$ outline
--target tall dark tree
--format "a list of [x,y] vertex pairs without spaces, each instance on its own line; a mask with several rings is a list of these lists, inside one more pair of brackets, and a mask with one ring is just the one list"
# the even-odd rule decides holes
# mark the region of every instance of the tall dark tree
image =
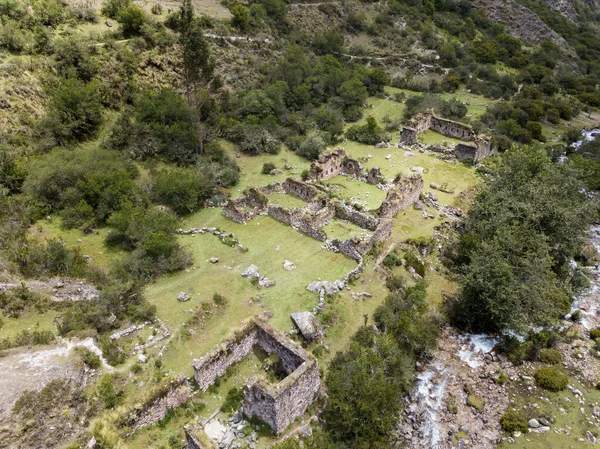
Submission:
[[[208,42],[204,36],[201,24],[194,17],[193,7],[190,0],[184,0],[181,10],[180,31],[180,41],[182,45],[183,57],[184,78],[186,87],[186,93],[188,101],[196,111],[203,109],[204,101],[209,101],[210,97],[206,95],[198,95],[199,88],[201,84],[207,85],[213,77],[215,66],[214,60],[211,56]],[[200,153],[204,154],[205,129],[199,114],[192,118],[196,122],[200,143],[199,147]]]

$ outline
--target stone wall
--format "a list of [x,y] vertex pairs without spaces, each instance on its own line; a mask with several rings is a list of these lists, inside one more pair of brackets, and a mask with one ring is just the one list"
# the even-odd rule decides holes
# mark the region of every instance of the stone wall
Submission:
[[282,206],[272,204],[268,206],[267,213],[272,217],[320,241],[325,241],[327,237],[324,231],[318,228],[324,226],[334,215],[336,211],[332,208],[327,207],[319,209],[317,212],[311,212],[309,208],[295,209],[286,208]]
[[419,199],[419,197],[423,190],[424,181],[419,173],[414,173],[402,178],[393,186],[387,191],[386,199],[381,203],[379,218],[392,218],[397,214],[411,205]]
[[400,135],[401,143],[408,145],[415,145],[418,141],[417,135],[430,129],[440,133],[446,136],[452,137],[469,142],[475,142],[471,145],[467,144],[458,144],[453,154],[460,160],[469,160],[476,162],[490,155],[491,153],[491,140],[487,137],[479,137],[469,125],[434,116],[432,111],[427,111],[418,115],[406,122]]
[[491,142],[491,138],[479,138],[472,144],[458,144],[453,151],[454,155],[458,160],[463,161],[469,160],[475,163],[491,155],[492,153]]
[[359,211],[348,205],[344,203],[339,203],[335,205],[335,216],[339,218],[350,222],[364,229],[367,229],[373,231],[377,226],[378,222],[377,218],[365,213]]
[[[305,411],[307,406],[315,400],[320,387],[320,377],[316,360],[284,335],[262,320],[254,319],[232,338],[224,341],[210,353],[193,363],[195,377],[200,389],[204,390],[231,365],[245,358],[256,344],[269,353],[276,353],[280,358],[287,377],[276,385],[272,385],[263,380],[254,379],[244,387],[244,412],[248,417],[261,419],[272,427],[276,434],[280,433],[293,421]],[[192,449],[202,448],[198,446]]]
[[184,430],[186,437],[187,445],[184,449],[218,449],[218,446],[208,438],[202,426],[199,422],[195,422],[184,426]]
[[359,161],[348,157],[342,148],[339,148],[334,151],[321,153],[317,161],[312,163],[309,170],[309,175],[311,179],[319,181],[327,180],[339,175],[344,174],[361,178],[366,176],[365,171]]
[[[223,215],[235,222],[240,223],[245,223],[252,219],[255,216],[265,212],[267,205],[267,200],[265,194],[254,188],[250,188],[245,192],[245,196],[232,200],[231,198],[224,207],[222,211]],[[278,189],[275,185],[271,186],[267,186],[266,189]]]
[[306,201],[312,201],[316,197],[319,192],[317,188],[309,184],[302,181],[291,178],[287,178],[283,184],[283,189],[286,193],[291,194]]
[[373,167],[368,171],[367,176],[367,182],[371,184],[378,185],[382,185],[386,183],[386,180],[379,167]]

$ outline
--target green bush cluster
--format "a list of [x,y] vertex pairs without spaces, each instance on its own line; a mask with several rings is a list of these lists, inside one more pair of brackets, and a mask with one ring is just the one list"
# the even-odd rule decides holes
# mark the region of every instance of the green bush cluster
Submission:
[[528,431],[528,420],[526,414],[522,411],[513,409],[509,409],[501,416],[500,421],[503,430],[509,433],[517,432],[521,432],[523,433]]
[[563,390],[567,387],[568,381],[568,377],[561,372],[557,369],[553,367],[544,367],[537,370],[534,375],[535,380],[537,385],[544,389],[555,392]]
[[539,355],[541,363],[546,363],[552,365],[557,365],[561,363],[563,359],[562,355],[558,350],[551,348],[542,348]]

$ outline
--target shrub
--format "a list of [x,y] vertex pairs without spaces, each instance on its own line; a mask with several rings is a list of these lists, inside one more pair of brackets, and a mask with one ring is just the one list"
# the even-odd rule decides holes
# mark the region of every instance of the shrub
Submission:
[[163,11],[163,8],[161,4],[159,3],[157,3],[153,5],[151,9],[151,13],[155,15],[161,15]]
[[579,310],[574,310],[576,311],[572,312],[570,319],[575,322],[579,322],[581,319],[581,311]]
[[110,374],[107,374],[102,377],[98,390],[98,394],[104,401],[106,408],[113,408],[118,404],[119,396],[115,390],[113,378]]
[[506,374],[502,372],[498,376],[494,378],[494,382],[498,385],[503,385],[507,382],[509,378]]
[[298,154],[303,157],[309,160],[316,160],[321,152],[325,150],[325,142],[318,134],[314,133],[310,133],[304,141],[300,145],[298,150]]
[[91,369],[96,369],[100,367],[100,357],[87,348],[79,347],[77,349],[82,358],[83,362]]
[[126,354],[116,342],[107,337],[100,338],[101,347],[104,356],[106,360],[109,364],[114,366],[123,363],[126,359]]
[[590,338],[594,340],[596,340],[600,339],[600,329],[593,329],[591,330],[590,331]]
[[218,293],[215,293],[213,296],[213,302],[218,306],[223,306],[227,305],[228,301],[227,298],[222,295]]
[[537,384],[542,388],[551,391],[560,391],[565,389],[568,383],[568,377],[561,372],[557,369],[553,367],[543,367],[538,370],[534,375]]
[[123,7],[118,10],[116,19],[119,23],[124,37],[132,37],[140,34],[142,27],[146,22],[144,10],[140,7],[130,2],[127,6]]
[[368,117],[367,122],[363,125],[354,125],[349,128],[346,133],[346,137],[351,140],[353,140],[363,144],[374,145],[384,140],[385,136],[381,128],[373,117]]
[[563,359],[562,355],[558,350],[550,348],[544,348],[540,350],[539,357],[541,362],[553,365],[557,365],[561,363]]
[[222,410],[229,413],[232,413],[236,411],[241,407],[244,396],[243,394],[243,390],[233,387],[228,391],[224,402],[222,406]]
[[517,432],[528,432],[528,422],[527,417],[524,412],[511,409],[508,410],[501,416],[500,421],[503,430],[510,433]]
[[484,409],[484,401],[479,397],[475,395],[471,394],[467,395],[466,404],[476,409],[479,413],[483,413]]
[[262,169],[262,174],[266,174],[264,175],[270,174],[270,172],[276,168],[275,164],[271,163],[264,163]]

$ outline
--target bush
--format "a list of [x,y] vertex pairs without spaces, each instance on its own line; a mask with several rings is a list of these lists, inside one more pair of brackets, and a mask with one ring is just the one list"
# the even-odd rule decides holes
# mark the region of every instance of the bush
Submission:
[[218,293],[215,293],[213,296],[213,302],[219,307],[227,305],[228,301],[227,298],[222,295]]
[[527,417],[524,412],[511,409],[508,410],[501,416],[500,421],[503,430],[510,433],[517,432],[528,432],[528,422]]
[[262,169],[262,174],[269,175],[272,170],[276,169],[276,168],[275,164],[271,163],[264,163]]
[[62,81],[50,91],[50,106],[45,118],[41,123],[42,130],[55,139],[58,144],[62,144],[85,139],[92,136],[98,128],[101,122],[101,100],[100,95],[101,87],[97,79],[87,83],[75,78],[69,78]]
[[121,26],[121,32],[125,38],[132,37],[140,34],[142,27],[146,22],[146,17],[143,9],[133,3],[129,3],[127,6],[123,7],[118,10],[116,19]]
[[298,152],[299,155],[309,160],[316,160],[320,154],[324,151],[326,146],[324,141],[318,134],[314,133],[310,133],[306,138],[300,145]]
[[538,370],[534,375],[537,384],[542,388],[551,391],[557,392],[565,389],[568,383],[568,377],[561,372],[557,369],[553,367],[543,367]]
[[77,349],[82,358],[83,362],[91,369],[95,369],[99,368],[101,364],[100,357],[87,348],[83,347],[76,348]]
[[228,413],[232,413],[236,411],[241,407],[242,403],[244,397],[243,390],[233,387],[228,391],[224,402],[222,406],[222,410]]
[[596,340],[600,339],[600,329],[593,329],[591,330],[590,331],[590,338],[594,340]]
[[562,355],[558,350],[550,348],[544,348],[540,350],[539,357],[541,362],[553,365],[557,365],[561,363],[563,359]]
[[368,117],[367,122],[363,125],[354,125],[349,128],[346,133],[347,138],[363,144],[374,145],[385,139],[384,132],[373,117]]

